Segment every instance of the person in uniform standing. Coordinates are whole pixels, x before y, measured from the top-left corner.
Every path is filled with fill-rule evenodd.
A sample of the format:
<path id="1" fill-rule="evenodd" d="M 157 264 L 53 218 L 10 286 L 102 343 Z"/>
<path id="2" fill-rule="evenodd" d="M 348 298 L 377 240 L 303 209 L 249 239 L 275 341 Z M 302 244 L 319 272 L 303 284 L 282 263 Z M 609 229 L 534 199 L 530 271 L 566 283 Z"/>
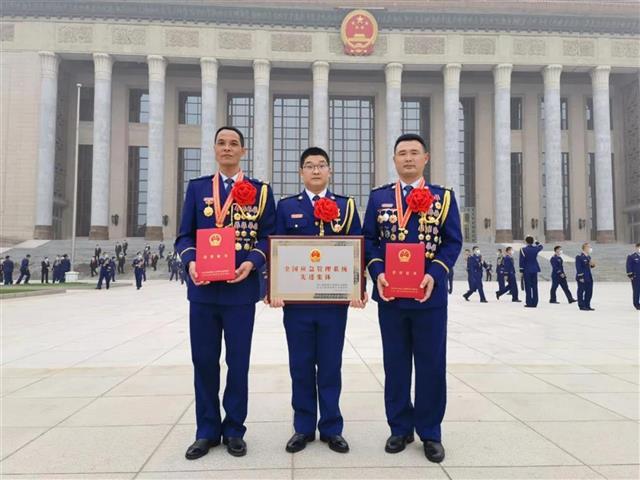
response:
<path id="1" fill-rule="evenodd" d="M 269 235 L 275 231 L 275 204 L 271 188 L 261 181 L 244 177 L 239 161 L 246 153 L 244 135 L 235 127 L 225 126 L 218 129 L 214 137 L 214 150 L 218 168 L 218 173 L 191 180 L 188 185 L 183 208 L 181 225 L 174 245 L 188 273 L 188 289 L 191 349 L 194 373 L 196 412 L 196 427 L 195 441 L 186 451 L 186 458 L 192 460 L 207 454 L 210 448 L 220 444 L 220 437 L 227 448 L 228 453 L 234 456 L 244 456 L 248 448 L 243 438 L 246 430 L 244 423 L 247 413 L 249 363 L 256 302 L 260 300 L 259 270 L 265 263 Z M 231 227 L 236 231 L 236 277 L 228 281 L 209 282 L 199 280 L 195 266 L 197 229 Z M 220 379 L 219 359 L 223 334 L 228 368 L 227 381 L 222 401 L 226 418 L 221 418 L 219 395 Z"/>
<path id="2" fill-rule="evenodd" d="M 116 257 L 119 257 L 120 253 L 122 253 L 122 246 L 118 240 L 115 245 L 115 249 L 114 249 Z"/>
<path id="3" fill-rule="evenodd" d="M 632 284 L 632 298 L 633 306 L 638 310 L 640 310 L 640 242 L 635 244 L 636 251 L 633 253 L 627 256 L 626 263 L 626 273 Z"/>
<path id="4" fill-rule="evenodd" d="M 470 296 L 477 291 L 479 294 L 481 303 L 487 303 L 487 301 L 483 289 L 483 273 L 482 258 L 480 254 L 480 250 L 478 246 L 473 246 L 473 254 L 468 257 L 467 262 L 467 266 L 469 289 L 463 296 L 466 301 L 469 301 Z"/>
<path id="5" fill-rule="evenodd" d="M 127 239 L 124 239 L 124 240 L 122 244 L 122 252 L 125 256 L 127 255 L 128 243 Z"/>
<path id="6" fill-rule="evenodd" d="M 49 276 L 50 262 L 48 258 L 49 257 L 44 257 L 44 258 L 41 262 L 41 283 L 49 283 Z"/>
<path id="7" fill-rule="evenodd" d="M 94 250 L 94 256 L 97 258 L 101 258 L 102 249 L 101 248 L 97 243 L 95 247 Z"/>
<path id="8" fill-rule="evenodd" d="M 111 256 L 109 260 L 111 275 L 111 281 L 115 283 L 116 281 L 116 273 L 117 267 L 116 262 L 116 258 L 115 256 Z"/>
<path id="9" fill-rule="evenodd" d="M 593 277 L 591 271 L 591 269 L 595 268 L 595 264 L 590 257 L 593 250 L 589 243 L 584 243 L 582 246 L 582 250 L 581 254 L 577 255 L 575 260 L 576 264 L 577 300 L 579 309 L 585 311 L 594 311 L 595 309 L 591 307 L 591 301 L 593 293 Z"/>
<path id="10" fill-rule="evenodd" d="M 562 255 L 562 247 L 558 245 L 554 247 L 554 254 L 550 259 L 552 274 L 551 273 L 552 283 L 550 293 L 550 303 L 554 304 L 558 304 L 556 293 L 559 285 L 565 294 L 569 304 L 576 302 L 572 295 L 571 291 L 569 290 L 565 272 L 564 271 Z"/>
<path id="11" fill-rule="evenodd" d="M 61 260 L 59 255 L 56 255 L 56 257 L 54 260 L 52 267 L 52 283 L 60 282 L 59 276 L 60 277 Z"/>
<path id="12" fill-rule="evenodd" d="M 20 274 L 16 283 L 16 284 L 20 284 L 24 277 L 24 284 L 28 284 L 31 276 L 30 271 L 30 254 L 27 254 L 21 261 L 20 270 Z"/>
<path id="13" fill-rule="evenodd" d="M 71 263 L 69 257 L 68 259 L 68 254 L 63 254 L 60 264 L 60 276 L 59 281 L 62 283 L 66 283 L 66 272 L 69 272 L 71 269 Z"/>
<path id="14" fill-rule="evenodd" d="M 106 283 L 106 289 L 108 290 L 110 287 L 111 278 L 112 278 L 111 262 L 109 258 L 105 256 L 100 266 L 100 272 L 98 281 L 96 289 L 101 289 L 104 280 Z"/>
<path id="15" fill-rule="evenodd" d="M 120 275 L 125 273 L 124 266 L 125 268 L 126 259 L 125 255 L 121 252 L 118 256 L 117 263 L 117 271 Z"/>
<path id="16" fill-rule="evenodd" d="M 504 277 L 504 273 L 502 267 L 504 255 L 503 254 L 502 249 L 497 249 L 496 266 L 496 271 L 498 286 L 498 291 L 503 291 L 505 288 Z"/>
<path id="17" fill-rule="evenodd" d="M 271 307 L 284 307 L 284 322 L 289 354 L 289 364 L 292 381 L 292 404 L 294 411 L 294 433 L 286 445 L 286 451 L 294 453 L 304 449 L 307 443 L 315 440 L 318 429 L 321 441 L 326 442 L 331 450 L 341 453 L 349 452 L 349 445 L 342 435 L 343 419 L 339 406 L 342 356 L 349 305 L 305 304 L 297 305 L 285 304 L 282 299 L 272 298 Z M 305 188 L 301 193 L 279 200 L 276 213 L 276 235 L 330 236 L 337 235 L 361 235 L 361 225 L 354 199 L 329 192 L 328 187 L 331 172 L 329 155 L 320 147 L 309 147 L 300 156 L 300 175 Z M 351 306 L 363 309 L 366 299 L 359 299 L 351 302 Z M 320 408 L 320 417 L 318 422 L 318 404 Z"/>
<path id="18" fill-rule="evenodd" d="M 539 242 L 534 240 L 533 236 L 527 236 L 525 239 L 526 245 L 520 250 L 519 261 L 519 270 L 524 279 L 525 299 L 525 307 L 532 308 L 537 307 L 538 301 L 538 274 L 541 270 L 537 260 L 537 256 L 543 249 L 543 245 Z"/>
<path id="19" fill-rule="evenodd" d="M 6 255 L 2 266 L 4 282 L 4 285 L 13 285 L 13 277 L 14 263 L 11 259 L 9 255 Z"/>
<path id="20" fill-rule="evenodd" d="M 158 246 L 159 259 L 160 258 L 164 258 L 165 244 L 161 242 Z"/>
<path id="21" fill-rule="evenodd" d="M 495 292 L 497 300 L 504 294 L 509 293 L 512 297 L 512 302 L 521 302 L 518 298 L 518 288 L 514 262 L 513 255 L 513 247 L 507 247 L 504 255 L 501 260 L 501 270 L 504 277 L 502 280 L 503 288 Z"/>
<path id="22" fill-rule="evenodd" d="M 132 263 L 134 270 L 134 274 L 136 286 L 137 290 L 141 289 L 142 285 L 144 262 L 142 256 L 139 252 L 138 254 L 134 259 Z"/>
<path id="23" fill-rule="evenodd" d="M 382 339 L 385 376 L 385 410 L 391 433 L 386 442 L 385 451 L 389 453 L 400 453 L 414 438 L 414 430 L 422 441 L 425 455 L 430 462 L 441 462 L 445 456 L 441 435 L 441 425 L 446 405 L 446 379 L 447 275 L 463 248 L 459 212 L 453 191 L 440 186 L 425 185 L 423 173 L 429 157 L 425 141 L 417 134 L 404 134 L 395 141 L 393 161 L 399 177 L 398 181 L 374 189 L 370 194 L 363 226 L 367 267 L 374 283 L 372 299 L 378 303 L 378 315 Z M 424 243 L 425 253 L 425 274 L 419 287 L 425 291 L 422 299 L 386 298 L 383 289 L 389 285 L 385 276 L 385 249 L 388 242 Z M 415 363 L 415 400 L 411 401 L 412 370 Z"/>

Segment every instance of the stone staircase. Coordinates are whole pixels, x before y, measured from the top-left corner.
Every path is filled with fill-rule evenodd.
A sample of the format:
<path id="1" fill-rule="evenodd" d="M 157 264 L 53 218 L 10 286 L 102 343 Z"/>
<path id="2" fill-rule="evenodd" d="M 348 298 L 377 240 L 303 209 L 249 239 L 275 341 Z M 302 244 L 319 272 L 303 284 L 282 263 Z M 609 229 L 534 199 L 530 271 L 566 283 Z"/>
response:
<path id="1" fill-rule="evenodd" d="M 31 267 L 32 279 L 39 281 L 40 269 L 40 263 L 46 255 L 52 263 L 56 255 L 71 254 L 71 239 L 60 240 L 40 241 L 30 240 L 8 247 L 3 248 L 2 258 L 7 255 L 11 256 L 14 262 L 18 262 L 27 254 L 31 254 Z M 99 244 L 102 249 L 102 254 L 106 253 L 110 256 L 115 255 L 115 245 L 118 241 L 122 244 L 123 239 L 112 239 L 104 241 L 89 240 L 88 237 L 77 237 L 76 242 L 74 269 L 80 272 L 80 279 L 87 279 L 90 275 L 89 262 L 94 253 L 95 245 Z M 127 237 L 128 244 L 127 255 L 127 260 L 125 264 L 125 274 L 116 275 L 116 278 L 133 278 L 131 262 L 138 251 L 142 251 L 147 244 L 151 246 L 152 252 L 158 253 L 159 241 L 147 241 L 143 238 L 137 237 Z M 154 272 L 152 268 L 147 268 L 147 278 L 168 278 L 168 269 L 166 259 L 167 254 L 173 251 L 173 238 L 164 241 L 165 247 L 164 257 L 158 261 L 158 270 Z"/>

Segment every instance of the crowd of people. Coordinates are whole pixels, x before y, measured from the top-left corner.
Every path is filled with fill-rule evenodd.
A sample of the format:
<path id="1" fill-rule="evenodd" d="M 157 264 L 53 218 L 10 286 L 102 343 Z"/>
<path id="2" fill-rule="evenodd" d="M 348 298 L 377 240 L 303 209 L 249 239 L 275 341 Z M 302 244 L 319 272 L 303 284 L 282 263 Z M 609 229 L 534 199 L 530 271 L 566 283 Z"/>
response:
<path id="1" fill-rule="evenodd" d="M 519 290 L 525 291 L 525 308 L 536 308 L 539 302 L 538 275 L 541 270 L 538 260 L 538 255 L 543 249 L 543 245 L 531 236 L 527 236 L 525 240 L 526 245 L 518 251 L 518 266 L 516 267 L 513 247 L 509 246 L 504 250 L 499 247 L 496 258 L 496 272 L 498 288 L 495 292 L 497 301 L 504 295 L 510 295 L 512 302 L 522 302 L 519 298 Z M 554 253 L 549 260 L 551 268 L 551 285 L 549 295 L 549 304 L 559 304 L 557 294 L 558 286 L 562 289 L 569 304 L 577 302 L 580 310 L 593 311 L 591 304 L 594 283 L 592 271 L 597 266 L 591 256 L 593 250 L 589 242 L 582 244 L 581 252 L 575 257 L 575 278 L 577 286 L 575 297 L 569 287 L 567 275 L 564 269 L 563 250 L 561 245 L 554 246 Z M 463 255 L 466 267 L 469 289 L 462 295 L 466 301 L 470 301 L 470 297 L 477 292 L 481 303 L 488 303 L 484 292 L 483 281 L 483 271 L 486 272 L 486 282 L 491 280 L 492 264 L 485 261 L 477 245 L 470 249 L 465 249 Z M 636 243 L 636 251 L 627 257 L 626 273 L 632 284 L 633 304 L 636 309 L 640 309 L 640 243 Z M 453 292 L 453 269 L 449 273 L 449 293 Z M 517 276 L 519 272 L 520 278 L 519 286 Z"/>
<path id="2" fill-rule="evenodd" d="M 126 274 L 127 256 L 129 246 L 128 241 L 124 240 L 115 242 L 113 255 L 103 249 L 99 243 L 95 245 L 94 252 L 88 263 L 90 278 L 98 277 L 95 289 L 110 288 L 111 283 L 116 281 L 116 275 Z M 168 277 L 170 281 L 180 281 L 183 285 L 186 279 L 182 262 L 177 252 L 170 251 L 165 257 L 165 244 L 160 242 L 156 251 L 152 251 L 151 244 L 146 244 L 142 251 L 136 252 L 131 262 L 137 289 L 141 288 L 143 283 L 147 278 L 146 272 L 149 267 L 155 271 L 161 268 L 160 263 L 161 259 L 166 259 Z M 0 263 L 0 283 L 5 285 L 30 284 L 31 276 L 31 271 L 34 266 L 31 254 L 26 254 L 19 263 L 19 276 L 14 281 L 14 272 L 18 267 L 17 263 L 7 254 Z M 71 260 L 67 253 L 56 256 L 52 263 L 48 256 L 43 257 L 40 263 L 40 284 L 66 283 L 66 273 L 71 271 Z"/>

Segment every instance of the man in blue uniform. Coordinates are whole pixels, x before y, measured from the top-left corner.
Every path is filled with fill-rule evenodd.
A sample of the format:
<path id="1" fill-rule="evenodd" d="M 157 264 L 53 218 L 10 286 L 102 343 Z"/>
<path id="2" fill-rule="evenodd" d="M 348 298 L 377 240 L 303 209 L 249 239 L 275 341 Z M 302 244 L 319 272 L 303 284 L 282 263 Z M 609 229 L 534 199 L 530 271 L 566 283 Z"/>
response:
<path id="1" fill-rule="evenodd" d="M 567 298 L 569 304 L 576 302 L 572 295 L 571 291 L 569 290 L 565 272 L 564 273 L 562 254 L 562 247 L 558 245 L 554 247 L 554 254 L 551 258 L 550 261 L 552 272 L 551 276 L 552 282 L 550 293 L 550 303 L 554 304 L 558 304 L 556 292 L 559 285 Z"/>
<path id="2" fill-rule="evenodd" d="M 342 436 L 343 420 L 339 406 L 342 356 L 347 318 L 348 305 L 309 304 L 285 305 L 281 299 L 272 298 L 271 307 L 284 307 L 284 322 L 289 353 L 289 363 L 292 382 L 292 404 L 294 411 L 294 434 L 286 444 L 286 451 L 293 453 L 303 450 L 308 442 L 315 440 L 316 428 L 323 442 L 327 442 L 330 449 L 340 453 L 349 452 L 349 445 Z M 310 147 L 300 155 L 300 175 L 305 187 L 301 193 L 279 201 L 276 213 L 276 235 L 296 235 L 319 236 L 321 231 L 324 236 L 341 235 L 361 235 L 361 225 L 354 199 L 329 192 L 327 188 L 331 172 L 328 154 L 322 148 Z M 340 211 L 337 219 L 322 225 L 314 215 L 314 206 L 322 197 L 334 201 Z M 364 298 L 350 304 L 355 307 L 364 308 Z M 320 420 L 316 417 L 320 405 Z"/>
<path id="3" fill-rule="evenodd" d="M 50 262 L 48 258 L 49 257 L 44 257 L 44 258 L 41 262 L 41 283 L 49 283 L 49 276 Z"/>
<path id="4" fill-rule="evenodd" d="M 414 430 L 423 442 L 424 453 L 429 461 L 441 462 L 446 454 L 441 441 L 441 425 L 446 405 L 446 382 L 447 274 L 454 265 L 462 246 L 462 237 L 459 212 L 453 191 L 439 186 L 427 186 L 435 198 L 426 213 L 413 212 L 408 206 L 407 199 L 413 190 L 419 190 L 418 198 L 424 198 L 424 186 L 423 171 L 429 159 L 425 142 L 419 135 L 405 134 L 398 138 L 394 147 L 394 163 L 399 177 L 398 181 L 374 189 L 370 195 L 363 226 L 367 264 L 374 285 L 372 298 L 378 303 L 378 314 L 382 337 L 385 378 L 385 404 L 387 420 L 391 431 L 384 450 L 394 454 L 405 449 L 406 444 L 414 441 Z M 383 289 L 388 283 L 385 276 L 385 249 L 388 242 L 425 243 L 425 274 L 420 286 L 425 292 L 421 300 L 385 298 Z M 415 364 L 415 402 L 411 401 L 412 364 Z"/>
<path id="5" fill-rule="evenodd" d="M 502 267 L 504 255 L 503 254 L 502 249 L 497 249 L 496 266 L 496 271 L 498 286 L 498 291 L 503 291 L 505 288 L 505 280 L 504 273 Z"/>
<path id="6" fill-rule="evenodd" d="M 478 246 L 473 246 L 473 254 L 467 258 L 467 266 L 469 289 L 463 296 L 466 301 L 469 301 L 469 297 L 475 292 L 478 291 L 481 303 L 487 303 L 487 301 L 483 289 L 483 284 L 482 280 L 483 276 L 483 271 L 482 258 L 480 254 L 480 250 Z"/>
<path id="7" fill-rule="evenodd" d="M 537 276 L 540 269 L 537 259 L 537 255 L 543 249 L 543 245 L 538 242 L 531 236 L 525 238 L 526 245 L 520 250 L 519 261 L 519 270 L 524 279 L 525 295 L 525 307 L 532 308 L 537 307 L 538 301 L 538 289 Z"/>
<path id="8" fill-rule="evenodd" d="M 636 310 L 640 310 L 640 243 L 635 243 L 636 251 L 628 256 L 626 262 L 626 273 L 632 284 L 632 298 L 633 304 Z"/>
<path id="9" fill-rule="evenodd" d="M 4 282 L 4 285 L 13 285 L 13 278 L 14 262 L 11 260 L 9 255 L 7 255 L 2 265 Z"/>
<path id="10" fill-rule="evenodd" d="M 591 300 L 593 292 L 593 277 L 591 272 L 591 268 L 595 268 L 595 263 L 591 260 L 592 246 L 588 243 L 584 243 L 582 246 L 582 250 L 581 254 L 577 255 L 575 260 L 576 264 L 576 280 L 578 285 L 577 292 L 577 300 L 579 309 L 585 311 L 592 311 L 596 309 L 591 307 Z"/>
<path id="11" fill-rule="evenodd" d="M 112 264 L 108 256 L 107 257 L 106 253 L 102 260 L 99 271 L 99 279 L 97 284 L 96 289 L 101 289 L 104 280 L 106 283 L 106 289 L 108 290 L 110 287 L 110 283 L 112 279 Z"/>
<path id="12" fill-rule="evenodd" d="M 71 269 L 71 264 L 70 259 L 69 259 L 67 254 L 63 254 L 62 259 L 60 263 L 60 276 L 59 281 L 62 283 L 66 283 L 66 272 L 69 272 Z"/>
<path id="13" fill-rule="evenodd" d="M 503 277 L 502 282 L 503 286 L 501 290 L 496 291 L 496 297 L 498 300 L 502 294 L 509 293 L 512 297 L 512 302 L 521 302 L 518 298 L 518 289 L 515 269 L 513 257 L 513 248 L 510 246 L 506 248 L 506 255 L 503 256 L 501 262 L 502 262 L 501 269 Z"/>
<path id="14" fill-rule="evenodd" d="M 24 277 L 24 284 L 28 284 L 31 276 L 30 271 L 30 254 L 27 254 L 21 261 L 20 270 L 20 274 L 16 283 L 16 284 L 20 284 Z"/>
<path id="15" fill-rule="evenodd" d="M 143 272 L 144 266 L 144 261 L 141 254 L 139 254 L 133 259 L 132 265 L 134 269 L 134 274 L 137 291 L 142 287 Z"/>
<path id="16" fill-rule="evenodd" d="M 181 223 L 175 246 L 189 275 L 188 288 L 191 348 L 194 373 L 197 428 L 194 443 L 186 450 L 186 459 L 195 459 L 207 454 L 210 448 L 219 445 L 221 437 L 230 455 L 243 456 L 248 449 L 243 439 L 246 429 L 244 423 L 247 413 L 249 363 L 256 302 L 260 300 L 258 271 L 266 261 L 267 237 L 275 231 L 275 205 L 270 187 L 258 180 L 244 178 L 240 168 L 240 159 L 246 153 L 243 134 L 234 127 L 221 127 L 214 136 L 214 148 L 218 169 L 218 174 L 196 178 L 190 181 L 186 192 Z M 221 227 L 233 227 L 236 232 L 236 276 L 233 280 L 214 282 L 199 281 L 195 266 L 197 229 Z M 226 346 L 227 382 L 222 401 L 226 416 L 221 420 L 219 395 L 221 345 L 223 332 Z M 235 181 L 239 183 L 245 192 L 253 187 L 256 193 L 253 204 L 240 206 L 232 192 Z M 233 198 L 225 212 L 225 203 L 228 197 Z M 213 193 L 219 190 L 219 196 L 216 200 Z M 217 188 L 213 189 L 213 182 L 217 182 Z"/>

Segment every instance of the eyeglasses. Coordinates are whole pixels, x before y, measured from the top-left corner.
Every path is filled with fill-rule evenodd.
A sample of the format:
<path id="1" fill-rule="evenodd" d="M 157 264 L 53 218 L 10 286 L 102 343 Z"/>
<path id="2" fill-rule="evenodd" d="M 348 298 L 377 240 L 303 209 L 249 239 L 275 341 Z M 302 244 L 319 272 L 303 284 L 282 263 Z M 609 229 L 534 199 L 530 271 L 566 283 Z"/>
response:
<path id="1" fill-rule="evenodd" d="M 320 171 L 325 171 L 329 168 L 329 164 L 312 165 L 314 164 L 304 164 L 302 168 L 307 171 L 311 172 L 317 169 Z"/>

